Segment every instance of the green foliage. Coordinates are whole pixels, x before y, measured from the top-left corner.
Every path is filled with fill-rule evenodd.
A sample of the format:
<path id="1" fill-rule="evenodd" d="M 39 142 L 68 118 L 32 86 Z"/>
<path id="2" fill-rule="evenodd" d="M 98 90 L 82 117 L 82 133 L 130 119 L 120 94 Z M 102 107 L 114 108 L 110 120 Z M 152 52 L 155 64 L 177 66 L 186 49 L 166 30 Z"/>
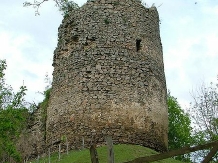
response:
<path id="1" fill-rule="evenodd" d="M 80 7 L 73 1 L 69 0 L 52 0 L 55 2 L 56 6 L 57 7 L 58 7 L 60 12 L 61 12 L 64 17 L 68 17 L 70 12 L 71 12 L 76 9 Z M 45 1 L 49 1 L 48 0 L 44 0 L 40 1 L 34 0 L 34 2 L 32 3 L 27 1 L 23 3 L 23 6 L 26 7 L 33 6 L 31 7 L 35 8 L 35 15 L 39 15 L 39 8 Z"/>
<path id="2" fill-rule="evenodd" d="M 0 143 L 1 141 L 0 148 L 0 159 L 4 160 L 7 159 L 8 156 L 12 158 L 17 162 L 19 162 L 21 161 L 21 157 L 19 152 L 17 151 L 16 146 L 16 142 L 23 128 L 25 127 L 26 123 L 25 123 L 28 116 L 28 110 L 26 109 L 19 109 L 7 108 L 9 109 L 1 110 L 0 113 L 0 134 L 1 132 L 0 139 Z"/>
<path id="3" fill-rule="evenodd" d="M 169 131 L 168 135 L 169 143 L 169 150 L 171 150 L 178 149 L 182 147 L 191 145 L 193 141 L 191 135 L 192 128 L 191 127 L 191 121 L 189 115 L 185 113 L 183 111 L 178 103 L 176 98 L 170 95 L 170 93 L 168 93 L 167 101 L 168 105 L 168 109 L 169 127 Z M 189 155 L 184 155 L 186 156 L 177 156 L 176 159 L 185 161 L 189 161 L 190 159 Z"/>
<path id="4" fill-rule="evenodd" d="M 67 139 L 66 135 L 62 135 L 64 136 L 61 136 L 61 140 L 62 142 L 66 142 L 67 140 Z"/>
<path id="5" fill-rule="evenodd" d="M 11 95 L 11 88 L 6 85 L 5 83 L 4 74 L 5 76 L 4 71 L 6 68 L 7 67 L 6 62 L 5 60 L 0 60 L 0 110 L 2 110 L 7 105 L 8 101 L 11 98 L 9 98 Z"/>
<path id="6" fill-rule="evenodd" d="M 104 20 L 105 24 L 107 24 L 107 26 L 110 22 L 108 18 L 107 18 L 105 19 Z"/>
<path id="7" fill-rule="evenodd" d="M 212 82 L 209 86 L 202 85 L 196 92 L 192 94 L 193 100 L 193 101 L 190 106 L 189 112 L 192 116 L 192 122 L 194 126 L 193 135 L 194 133 L 195 140 L 194 144 L 204 144 L 205 142 L 209 142 L 218 140 L 218 84 L 214 85 Z M 194 153 L 193 158 L 197 160 L 199 158 L 203 157 L 208 154 L 209 150 L 202 150 L 204 151 L 199 151 Z M 218 160 L 218 153 L 214 158 L 215 162 L 216 161 Z"/>
<path id="8" fill-rule="evenodd" d="M 16 148 L 16 143 L 23 128 L 26 124 L 26 120 L 28 116 L 28 111 L 25 106 L 24 96 L 26 91 L 27 90 L 25 86 L 21 86 L 19 91 L 16 93 L 13 92 L 12 88 L 5 83 L 4 74 L 5 76 L 4 71 L 7 67 L 6 62 L 5 60 L 0 60 L 0 134 L 0 160 L 3 160 L 3 162 L 7 162 L 10 158 L 17 162 L 21 162 L 21 157 L 19 153 Z"/>
<path id="9" fill-rule="evenodd" d="M 62 0 L 62 4 L 60 6 L 59 4 L 59 9 L 64 17 L 68 17 L 70 13 L 71 12 L 76 9 L 79 8 L 78 4 L 75 3 L 75 2 L 67 0 Z"/>
<path id="10" fill-rule="evenodd" d="M 205 140 L 209 140 L 211 141 L 218 140 L 218 93 L 218 85 L 214 86 L 213 86 L 212 82 L 211 85 L 208 87 L 207 87 L 203 85 L 195 95 L 193 95 L 194 102 L 192 104 L 191 102 L 190 110 L 189 110 L 192 115 L 193 122 L 196 128 L 195 132 L 204 132 L 205 136 Z"/>
<path id="11" fill-rule="evenodd" d="M 40 103 L 40 107 L 43 107 L 41 108 L 46 109 L 48 106 L 48 104 L 50 96 L 51 88 L 48 88 L 48 89 L 44 91 L 43 96 L 44 94 L 44 99 L 42 103 Z"/>
<path id="12" fill-rule="evenodd" d="M 2 81 L 5 74 L 4 75 L 4 71 L 6 68 L 7 67 L 6 62 L 5 60 L 0 60 L 0 80 Z M 1 83 L 2 83 L 2 82 L 1 81 Z"/>
<path id="13" fill-rule="evenodd" d="M 19 91 L 16 93 L 14 93 L 12 87 L 7 85 L 5 82 L 4 75 L 4 71 L 6 68 L 7 67 L 6 62 L 5 60 L 0 60 L 0 110 L 2 110 L 12 108 L 17 109 L 21 108 L 25 106 L 25 101 L 23 97 L 25 96 L 25 93 L 27 90 L 25 86 L 21 86 Z"/>

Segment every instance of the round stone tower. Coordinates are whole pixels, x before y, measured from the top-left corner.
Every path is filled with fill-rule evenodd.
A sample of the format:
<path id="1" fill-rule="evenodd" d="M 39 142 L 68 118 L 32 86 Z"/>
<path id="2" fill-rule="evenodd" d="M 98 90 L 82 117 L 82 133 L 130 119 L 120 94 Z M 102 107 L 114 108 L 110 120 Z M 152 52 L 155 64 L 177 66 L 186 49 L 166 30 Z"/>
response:
<path id="1" fill-rule="evenodd" d="M 83 140 L 86 147 L 90 147 L 90 143 L 104 144 L 106 135 L 111 135 L 114 143 L 137 144 L 149 147 L 159 151 L 165 151 L 167 148 L 168 117 L 166 99 L 166 84 L 165 80 L 162 47 L 159 30 L 159 19 L 156 7 L 147 8 L 143 6 L 139 0 L 89 0 L 86 4 L 66 16 L 59 28 L 58 40 L 58 44 L 54 54 L 53 66 L 54 66 L 52 89 L 51 93 L 49 106 L 47 112 L 47 130 L 46 135 L 47 143 L 51 144 L 59 141 L 65 136 L 70 144 L 70 148 L 80 148 Z"/>

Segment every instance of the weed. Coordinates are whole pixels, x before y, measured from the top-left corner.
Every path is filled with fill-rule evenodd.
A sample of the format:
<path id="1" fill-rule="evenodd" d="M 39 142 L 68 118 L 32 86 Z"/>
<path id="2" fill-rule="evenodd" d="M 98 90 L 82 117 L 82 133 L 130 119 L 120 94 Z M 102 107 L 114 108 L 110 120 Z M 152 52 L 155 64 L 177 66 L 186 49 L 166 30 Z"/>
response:
<path id="1" fill-rule="evenodd" d="M 104 19 L 105 24 L 107 24 L 107 26 L 110 22 L 107 17 L 106 19 Z"/>

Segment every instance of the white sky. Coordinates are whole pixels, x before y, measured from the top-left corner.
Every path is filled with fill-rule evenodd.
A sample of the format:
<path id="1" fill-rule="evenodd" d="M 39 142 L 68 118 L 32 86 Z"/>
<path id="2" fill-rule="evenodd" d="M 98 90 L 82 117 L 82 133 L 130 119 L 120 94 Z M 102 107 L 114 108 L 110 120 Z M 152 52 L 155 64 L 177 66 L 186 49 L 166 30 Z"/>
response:
<path id="1" fill-rule="evenodd" d="M 184 110 L 191 100 L 190 92 L 200 86 L 204 82 L 206 83 L 215 82 L 218 74 L 218 0 L 147 0 L 146 3 L 149 7 L 154 3 L 158 6 L 159 16 L 161 20 L 160 29 L 164 55 L 165 71 L 167 84 L 167 88 L 171 91 L 171 95 L 177 97 Z M 42 98 L 37 92 L 43 92 L 46 85 L 44 80 L 46 72 L 51 78 L 53 69 L 52 65 L 53 53 L 57 44 L 57 32 L 58 28 L 63 18 L 52 0 L 44 3 L 40 10 L 40 16 L 35 16 L 33 7 L 25 8 L 21 6 L 25 0 L 1 0 L 0 5 L 0 59 L 6 59 L 7 63 L 6 80 L 16 91 L 23 83 L 28 87 L 27 100 L 39 102 Z M 87 0 L 74 0 L 80 5 L 84 4 Z"/>

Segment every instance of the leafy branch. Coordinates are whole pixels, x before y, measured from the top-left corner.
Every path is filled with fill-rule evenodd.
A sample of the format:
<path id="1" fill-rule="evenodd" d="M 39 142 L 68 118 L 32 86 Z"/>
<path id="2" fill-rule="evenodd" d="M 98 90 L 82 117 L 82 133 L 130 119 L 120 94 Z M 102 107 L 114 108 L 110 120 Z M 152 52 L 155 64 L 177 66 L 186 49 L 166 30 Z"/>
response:
<path id="1" fill-rule="evenodd" d="M 75 3 L 75 2 L 68 0 L 52 0 L 55 2 L 55 6 L 59 8 L 59 11 L 61 11 L 63 16 L 68 16 L 69 12 L 70 12 L 78 8 L 79 8 L 78 4 Z M 44 0 L 40 1 L 34 0 L 34 2 L 31 2 L 27 1 L 23 3 L 23 6 L 26 7 L 32 6 L 35 10 L 35 15 L 37 15 L 35 16 L 40 15 L 39 10 L 39 9 L 44 2 L 48 1 L 50 0 Z"/>

